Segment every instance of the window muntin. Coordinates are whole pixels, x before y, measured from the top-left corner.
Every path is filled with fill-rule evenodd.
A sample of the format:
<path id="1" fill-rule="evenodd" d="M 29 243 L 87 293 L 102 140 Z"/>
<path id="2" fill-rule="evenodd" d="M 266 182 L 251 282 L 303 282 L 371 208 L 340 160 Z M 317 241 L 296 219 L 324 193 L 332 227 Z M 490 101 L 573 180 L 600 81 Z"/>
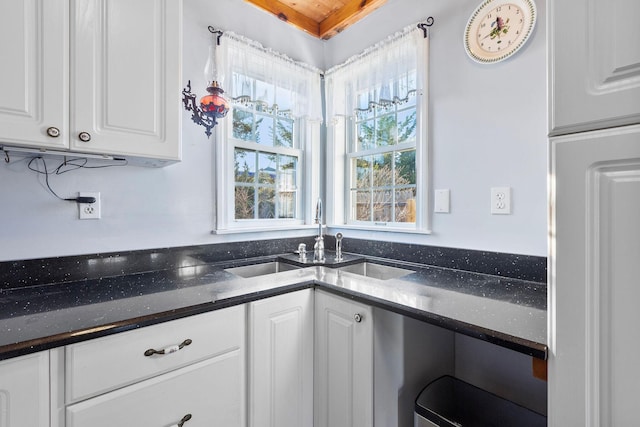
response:
<path id="1" fill-rule="evenodd" d="M 239 73 L 234 73 L 234 81 L 240 83 L 233 86 L 235 94 L 232 98 L 232 121 L 230 141 L 234 148 L 234 220 L 254 220 L 297 219 L 301 217 L 299 188 L 302 151 L 298 149 L 297 122 L 287 109 L 292 95 L 289 91 Z"/>
<path id="2" fill-rule="evenodd" d="M 296 218 L 298 193 L 297 187 L 298 173 L 298 157 L 246 149 L 236 148 L 234 152 L 235 189 L 234 193 L 235 219 L 239 220 L 254 219 L 271 219 Z"/>
<path id="3" fill-rule="evenodd" d="M 348 223 L 372 223 L 378 225 L 415 226 L 417 189 L 416 172 L 416 153 L 417 115 L 415 70 L 380 88 L 361 92 L 357 97 L 353 136 L 348 143 L 349 148 L 347 152 L 349 175 L 349 208 Z M 402 99 L 400 94 L 406 94 Z"/>

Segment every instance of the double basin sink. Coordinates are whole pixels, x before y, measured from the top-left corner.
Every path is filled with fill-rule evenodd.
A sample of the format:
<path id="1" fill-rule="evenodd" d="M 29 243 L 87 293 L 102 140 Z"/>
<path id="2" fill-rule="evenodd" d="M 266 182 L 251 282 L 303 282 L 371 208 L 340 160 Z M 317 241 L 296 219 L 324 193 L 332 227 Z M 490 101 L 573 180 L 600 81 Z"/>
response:
<path id="1" fill-rule="evenodd" d="M 364 261 L 354 264 L 346 265 L 338 267 L 334 267 L 336 270 L 382 280 L 397 278 L 413 273 L 413 270 L 385 265 L 369 261 Z M 248 278 L 255 277 L 303 268 L 298 266 L 279 261 L 270 261 L 268 262 L 224 269 L 228 272 L 244 278 Z M 319 267 L 323 264 L 315 264 Z"/>

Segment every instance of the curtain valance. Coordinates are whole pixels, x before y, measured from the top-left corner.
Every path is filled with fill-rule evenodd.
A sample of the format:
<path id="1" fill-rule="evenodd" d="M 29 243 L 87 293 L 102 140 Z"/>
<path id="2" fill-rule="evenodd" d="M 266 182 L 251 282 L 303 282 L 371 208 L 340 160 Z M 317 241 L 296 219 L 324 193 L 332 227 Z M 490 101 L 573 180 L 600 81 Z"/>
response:
<path id="1" fill-rule="evenodd" d="M 248 104 L 252 103 L 260 104 L 260 108 L 277 111 L 292 117 L 304 117 L 314 120 L 322 120 L 321 85 L 321 70 L 307 64 L 297 62 L 287 56 L 264 47 L 260 44 L 231 32 L 225 32 L 222 38 L 220 47 L 217 51 L 220 72 L 219 79 L 227 97 L 231 102 Z"/>
<path id="2" fill-rule="evenodd" d="M 386 106 L 390 104 L 405 102 L 417 92 L 426 89 L 418 82 L 426 82 L 428 59 L 428 39 L 416 25 L 412 25 L 354 56 L 343 63 L 329 69 L 325 74 L 327 121 L 337 116 L 352 116 L 358 112 Z"/>

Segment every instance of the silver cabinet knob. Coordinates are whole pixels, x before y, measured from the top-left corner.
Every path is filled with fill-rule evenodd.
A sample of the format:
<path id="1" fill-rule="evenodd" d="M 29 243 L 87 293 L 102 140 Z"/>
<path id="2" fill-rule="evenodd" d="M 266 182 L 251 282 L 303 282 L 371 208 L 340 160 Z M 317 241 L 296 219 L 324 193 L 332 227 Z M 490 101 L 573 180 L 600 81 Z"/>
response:
<path id="1" fill-rule="evenodd" d="M 81 141 L 85 142 L 89 142 L 91 139 L 91 135 L 87 132 L 80 132 L 78 136 Z"/>
<path id="2" fill-rule="evenodd" d="M 48 136 L 56 138 L 57 136 L 58 138 L 60 134 L 60 130 L 58 128 L 54 127 L 48 127 L 46 131 Z"/>
<path id="3" fill-rule="evenodd" d="M 363 319 L 362 315 L 358 313 L 357 312 L 354 316 L 354 319 L 356 323 L 360 323 Z"/>

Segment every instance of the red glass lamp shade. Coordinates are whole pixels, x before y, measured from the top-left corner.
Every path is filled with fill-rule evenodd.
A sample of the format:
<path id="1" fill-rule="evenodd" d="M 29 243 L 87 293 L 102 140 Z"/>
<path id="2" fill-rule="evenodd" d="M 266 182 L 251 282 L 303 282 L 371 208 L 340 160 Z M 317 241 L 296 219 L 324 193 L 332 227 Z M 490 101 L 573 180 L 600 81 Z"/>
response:
<path id="1" fill-rule="evenodd" d="M 203 113 L 209 116 L 220 118 L 225 117 L 229 109 L 229 105 L 226 99 L 221 94 L 225 92 L 216 84 L 218 83 L 214 81 L 207 89 L 210 94 L 203 96 L 200 100 L 200 105 Z"/>

